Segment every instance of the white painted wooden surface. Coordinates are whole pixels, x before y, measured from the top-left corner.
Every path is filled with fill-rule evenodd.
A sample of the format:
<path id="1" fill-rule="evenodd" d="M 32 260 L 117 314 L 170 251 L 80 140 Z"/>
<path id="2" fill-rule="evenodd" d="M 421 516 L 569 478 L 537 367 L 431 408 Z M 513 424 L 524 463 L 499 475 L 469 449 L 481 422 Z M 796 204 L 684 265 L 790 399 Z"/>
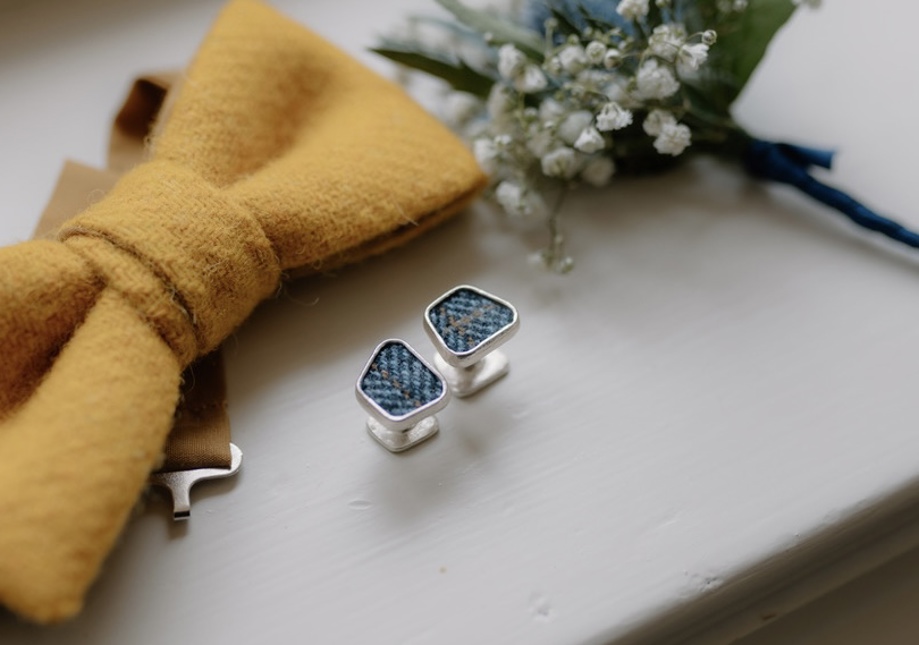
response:
<path id="1" fill-rule="evenodd" d="M 919 632 L 919 618 L 915 611 L 919 598 L 919 550 L 915 550 L 844 586 L 737 642 L 737 645 L 913 645 Z"/>
<path id="2" fill-rule="evenodd" d="M 568 227 L 578 268 L 566 279 L 540 274 L 524 258 L 540 239 L 512 231 L 480 208 L 402 251 L 329 279 L 300 283 L 260 309 L 227 345 L 234 438 L 247 456 L 239 479 L 197 488 L 190 525 L 170 526 L 165 503 L 153 502 L 130 526 L 78 620 L 59 629 L 37 630 L 0 615 L 0 643 L 154 643 L 197 640 L 218 642 L 541 643 L 637 642 L 689 635 L 824 565 L 854 571 L 848 550 L 895 528 L 912 509 L 919 463 L 914 390 L 919 350 L 919 266 L 915 257 L 869 238 L 788 191 L 751 183 L 733 168 L 705 159 L 664 177 L 628 181 L 570 200 Z M 0 184 L 4 197 L 0 244 L 27 239 L 65 156 L 101 166 L 110 115 L 133 74 L 181 65 L 188 59 L 220 5 L 216 2 L 77 0 L 67 3 L 0 0 Z M 739 107 L 739 118 L 758 134 L 841 148 L 832 181 L 919 227 L 913 208 L 916 84 L 911 31 L 919 10 L 911 5 L 834 0 L 817 13 L 801 12 L 783 35 Z M 507 346 L 513 374 L 473 400 L 456 401 L 440 415 L 443 431 L 436 440 L 400 457 L 385 452 L 367 436 L 351 387 L 376 342 L 396 335 L 429 352 L 419 318 L 427 302 L 459 281 L 477 284 L 516 303 L 523 329 Z M 383 71 L 389 68 L 362 49 L 419 0 L 289 2 L 275 4 Z M 708 639 L 727 639 L 759 621 L 755 612 Z"/>

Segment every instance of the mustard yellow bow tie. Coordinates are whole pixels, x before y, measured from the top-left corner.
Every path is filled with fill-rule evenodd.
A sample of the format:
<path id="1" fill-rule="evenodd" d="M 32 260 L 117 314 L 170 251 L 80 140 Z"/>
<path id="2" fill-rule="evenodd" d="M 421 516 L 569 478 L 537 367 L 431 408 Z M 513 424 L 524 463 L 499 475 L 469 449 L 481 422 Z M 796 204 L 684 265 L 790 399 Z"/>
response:
<path id="1" fill-rule="evenodd" d="M 224 10 L 193 62 L 147 161 L 126 174 L 105 198 L 62 226 L 55 237 L 0 249 L 0 486 L 0 602 L 30 620 L 49 623 L 75 615 L 160 456 L 173 420 L 183 368 L 219 345 L 290 272 L 325 270 L 390 248 L 462 209 L 484 185 L 484 177 L 460 142 L 395 87 L 306 30 L 253 0 L 236 0 Z"/>

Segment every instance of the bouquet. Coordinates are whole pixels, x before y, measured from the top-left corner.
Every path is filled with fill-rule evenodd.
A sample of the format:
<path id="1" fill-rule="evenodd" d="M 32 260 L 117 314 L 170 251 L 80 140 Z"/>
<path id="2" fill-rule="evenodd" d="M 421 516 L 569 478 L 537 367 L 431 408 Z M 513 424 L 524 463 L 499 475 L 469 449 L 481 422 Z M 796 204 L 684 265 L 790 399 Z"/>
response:
<path id="1" fill-rule="evenodd" d="M 564 195 L 579 185 L 605 186 L 618 175 L 663 171 L 694 153 L 714 154 L 740 162 L 754 177 L 788 183 L 849 217 L 854 223 L 919 248 L 919 236 L 810 176 L 811 166 L 831 167 L 833 152 L 759 140 L 733 119 L 730 109 L 762 59 L 773 36 L 803 3 L 815 8 L 820 0 L 533 0 L 499 9 L 473 9 L 456 0 L 436 0 L 455 20 L 415 16 L 403 36 L 384 39 L 374 51 L 398 63 L 442 79 L 451 87 L 444 97 L 444 116 L 469 144 L 491 181 L 487 195 L 511 217 L 544 220 L 550 241 L 535 257 L 550 269 L 563 273 L 573 268 L 559 223 Z"/>

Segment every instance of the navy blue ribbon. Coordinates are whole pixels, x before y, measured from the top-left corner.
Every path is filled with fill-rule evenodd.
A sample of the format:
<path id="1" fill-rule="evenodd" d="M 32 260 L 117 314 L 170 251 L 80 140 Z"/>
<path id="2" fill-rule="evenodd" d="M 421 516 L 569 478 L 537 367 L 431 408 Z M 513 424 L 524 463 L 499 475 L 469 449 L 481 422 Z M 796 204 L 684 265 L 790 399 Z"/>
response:
<path id="1" fill-rule="evenodd" d="M 913 248 L 919 248 L 919 234 L 890 219 L 879 215 L 844 192 L 820 182 L 809 174 L 810 168 L 814 166 L 831 169 L 834 152 L 782 143 L 776 143 L 752 139 L 744 153 L 744 163 L 747 170 L 752 176 L 791 185 L 820 202 L 840 212 L 861 227 L 877 232 Z"/>

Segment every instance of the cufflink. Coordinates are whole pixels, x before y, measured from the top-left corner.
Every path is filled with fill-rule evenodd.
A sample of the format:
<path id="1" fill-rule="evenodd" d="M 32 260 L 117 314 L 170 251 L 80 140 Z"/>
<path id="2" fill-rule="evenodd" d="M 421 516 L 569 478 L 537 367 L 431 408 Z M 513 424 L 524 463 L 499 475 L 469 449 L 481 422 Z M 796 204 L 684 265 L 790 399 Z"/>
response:
<path id="1" fill-rule="evenodd" d="M 370 413 L 367 423 L 367 429 L 371 436 L 391 452 L 402 452 L 431 437 L 439 431 L 439 424 L 434 414 L 446 406 L 450 397 L 450 392 L 443 378 L 403 340 L 389 339 L 377 346 L 358 379 L 356 385 L 357 401 Z"/>
<path id="2" fill-rule="evenodd" d="M 428 306 L 424 313 L 424 328 L 438 351 L 433 363 L 446 380 L 455 395 L 461 397 L 469 396 L 507 374 L 509 370 L 509 361 L 505 354 L 495 349 L 510 339 L 519 328 L 519 319 L 516 309 L 509 303 L 474 286 L 462 285 L 450 290 Z"/>

